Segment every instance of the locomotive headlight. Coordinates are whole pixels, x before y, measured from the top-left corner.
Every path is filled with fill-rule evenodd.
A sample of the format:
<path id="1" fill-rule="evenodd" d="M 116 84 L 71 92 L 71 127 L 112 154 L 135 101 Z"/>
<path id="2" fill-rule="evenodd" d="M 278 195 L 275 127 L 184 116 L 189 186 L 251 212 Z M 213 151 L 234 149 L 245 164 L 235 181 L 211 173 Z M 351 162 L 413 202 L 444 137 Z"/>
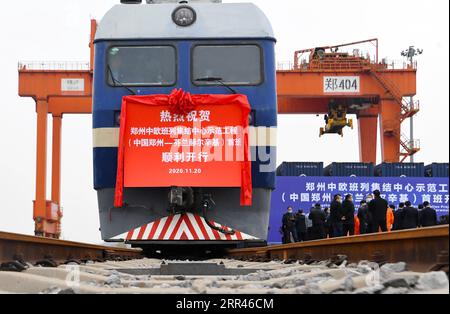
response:
<path id="1" fill-rule="evenodd" d="M 188 6 L 182 6 L 178 8 L 173 12 L 172 16 L 173 22 L 179 26 L 185 27 L 190 26 L 195 23 L 197 17 L 194 9 Z"/>

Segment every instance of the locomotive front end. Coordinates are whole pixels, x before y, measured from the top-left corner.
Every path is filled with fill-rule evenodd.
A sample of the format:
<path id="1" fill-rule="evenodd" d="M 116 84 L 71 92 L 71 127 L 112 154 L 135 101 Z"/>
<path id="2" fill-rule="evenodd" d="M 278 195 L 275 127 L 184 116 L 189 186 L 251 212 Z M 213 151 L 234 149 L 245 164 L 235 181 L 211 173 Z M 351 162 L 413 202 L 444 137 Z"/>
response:
<path id="1" fill-rule="evenodd" d="M 94 93 L 94 184 L 98 194 L 102 238 L 106 241 L 122 241 L 143 247 L 173 244 L 199 244 L 234 246 L 259 245 L 266 243 L 272 190 L 275 185 L 277 108 L 276 104 L 274 47 L 275 41 L 270 24 L 264 14 L 253 4 L 223 4 L 218 1 L 147 1 L 147 4 L 123 4 L 113 7 L 100 23 L 95 42 Z"/>

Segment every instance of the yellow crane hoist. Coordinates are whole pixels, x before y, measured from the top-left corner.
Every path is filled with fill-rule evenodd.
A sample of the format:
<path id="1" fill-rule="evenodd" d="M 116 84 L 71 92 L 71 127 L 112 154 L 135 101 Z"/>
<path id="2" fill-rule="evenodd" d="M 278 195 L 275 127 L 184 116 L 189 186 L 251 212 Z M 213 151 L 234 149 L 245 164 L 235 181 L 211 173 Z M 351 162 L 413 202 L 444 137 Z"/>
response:
<path id="1" fill-rule="evenodd" d="M 330 103 L 330 108 L 328 113 L 325 117 L 325 121 L 326 123 L 325 128 L 320 128 L 320 137 L 326 134 L 338 134 L 343 136 L 343 128 L 348 127 L 353 128 L 353 119 L 347 119 L 347 108 L 341 105 L 336 106 Z"/>

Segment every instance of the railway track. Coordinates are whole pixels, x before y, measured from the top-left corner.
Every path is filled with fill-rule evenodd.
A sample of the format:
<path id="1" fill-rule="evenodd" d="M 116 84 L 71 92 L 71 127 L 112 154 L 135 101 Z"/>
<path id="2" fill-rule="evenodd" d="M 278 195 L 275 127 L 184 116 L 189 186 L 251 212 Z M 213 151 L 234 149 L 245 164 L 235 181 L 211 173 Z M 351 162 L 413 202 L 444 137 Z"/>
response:
<path id="1" fill-rule="evenodd" d="M 389 234 L 337 239 L 300 244 L 230 251 L 227 257 L 202 261 L 170 260 L 143 258 L 140 251 L 114 248 L 10 234 L 0 233 L 0 261 L 4 267 L 0 273 L 0 293 L 83 294 L 153 294 L 175 295 L 192 294 L 244 294 L 248 295 L 275 294 L 384 294 L 449 293 L 448 268 L 448 252 L 446 265 L 441 253 L 441 264 L 435 262 L 435 254 L 448 248 L 448 226 L 428 229 L 409 231 Z M 15 263 L 23 265 L 23 269 L 14 268 Z"/>
<path id="2" fill-rule="evenodd" d="M 422 272 L 433 270 L 442 270 L 448 273 L 449 227 L 449 225 L 435 227 L 359 236 L 339 238 L 284 245 L 228 251 L 229 257 L 247 260 L 298 260 L 307 262 L 339 259 L 339 256 L 345 256 L 347 261 L 351 263 L 357 263 L 362 260 L 369 260 L 381 264 L 386 263 L 405 262 L 411 270 Z"/>
<path id="3" fill-rule="evenodd" d="M 89 261 L 96 261 L 100 262 L 110 260 L 114 260 L 135 259 L 143 257 L 141 250 L 119 248 L 74 242 L 10 233 L 0 232 L 0 270 L 22 271 L 28 265 L 34 265 L 48 267 L 55 267 L 62 264 L 72 263 L 76 263 L 80 264 Z"/>

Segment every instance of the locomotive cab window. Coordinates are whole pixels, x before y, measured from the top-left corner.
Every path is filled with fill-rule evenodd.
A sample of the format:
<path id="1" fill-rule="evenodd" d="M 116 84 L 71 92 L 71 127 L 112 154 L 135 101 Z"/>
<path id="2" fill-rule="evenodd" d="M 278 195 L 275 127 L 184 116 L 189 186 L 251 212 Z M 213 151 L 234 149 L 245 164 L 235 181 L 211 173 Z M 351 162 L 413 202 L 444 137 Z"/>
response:
<path id="1" fill-rule="evenodd" d="M 207 45 L 203 46 L 197 46 L 193 49 L 192 58 L 192 77 L 194 85 L 217 85 L 217 81 L 230 85 L 259 85 L 262 81 L 262 56 L 260 47 L 256 45 L 226 45 L 218 46 Z"/>
<path id="2" fill-rule="evenodd" d="M 173 86 L 176 82 L 176 51 L 174 47 L 170 46 L 152 46 L 150 47 L 113 47 L 109 49 L 107 60 L 107 81 L 110 86 Z"/>

